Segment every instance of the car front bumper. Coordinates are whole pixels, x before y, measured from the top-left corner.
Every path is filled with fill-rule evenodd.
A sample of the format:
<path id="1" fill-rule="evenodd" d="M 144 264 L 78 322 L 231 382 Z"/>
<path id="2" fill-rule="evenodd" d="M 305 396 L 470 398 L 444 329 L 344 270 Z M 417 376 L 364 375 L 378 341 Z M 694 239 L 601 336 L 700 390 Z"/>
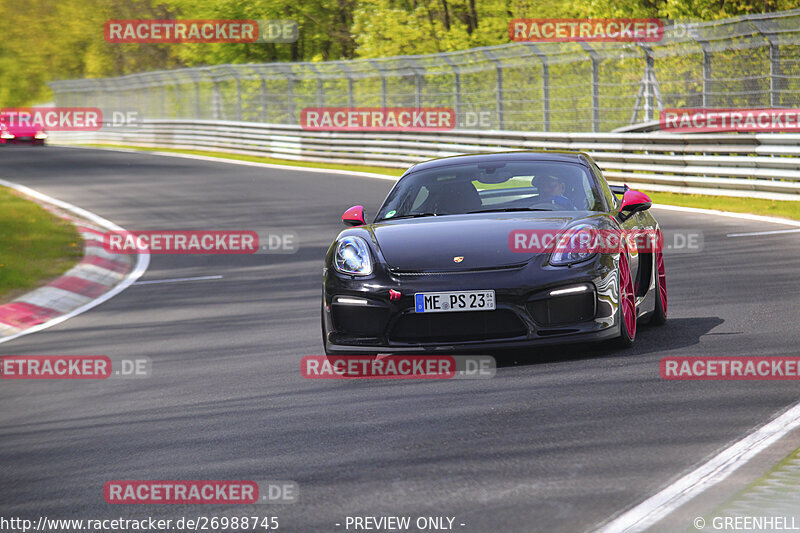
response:
<path id="1" fill-rule="evenodd" d="M 612 256 L 599 256 L 594 260 L 567 268 L 543 266 L 481 272 L 399 275 L 384 270 L 366 278 L 347 276 L 327 270 L 324 277 L 324 295 L 322 313 L 324 342 L 328 354 L 472 352 L 583 342 L 596 342 L 618 336 L 617 305 L 619 293 L 617 271 Z M 466 311 L 443 313 L 415 313 L 414 294 L 424 292 L 479 290 L 495 290 L 496 309 L 492 311 Z M 550 296 L 552 291 L 582 285 L 591 289 L 579 295 Z M 389 298 L 389 290 L 399 291 L 402 295 L 396 301 Z"/>

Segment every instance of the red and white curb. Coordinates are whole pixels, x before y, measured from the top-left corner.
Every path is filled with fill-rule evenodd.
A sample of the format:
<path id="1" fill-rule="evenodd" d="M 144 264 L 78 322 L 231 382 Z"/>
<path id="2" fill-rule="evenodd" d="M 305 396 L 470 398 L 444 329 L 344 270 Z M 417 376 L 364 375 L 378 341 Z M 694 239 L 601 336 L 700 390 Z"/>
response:
<path id="1" fill-rule="evenodd" d="M 57 216 L 70 221 L 78 230 L 84 241 L 84 257 L 78 264 L 57 279 L 10 302 L 0 306 L 0 343 L 50 327 L 82 313 L 106 301 L 126 288 L 143 275 L 149 264 L 149 254 L 139 254 L 135 256 L 111 254 L 104 249 L 102 244 L 103 234 L 109 231 L 125 231 L 121 227 L 88 211 L 45 195 L 27 187 L 0 179 L 0 185 L 13 189 L 29 197 Z"/>

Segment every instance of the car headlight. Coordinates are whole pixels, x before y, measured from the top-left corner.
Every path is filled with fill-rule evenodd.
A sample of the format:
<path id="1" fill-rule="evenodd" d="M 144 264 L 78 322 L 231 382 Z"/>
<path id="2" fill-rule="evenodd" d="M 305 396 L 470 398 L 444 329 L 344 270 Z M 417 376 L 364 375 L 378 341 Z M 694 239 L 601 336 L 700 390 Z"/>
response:
<path id="1" fill-rule="evenodd" d="M 333 262 L 334 268 L 338 271 L 345 274 L 365 276 L 373 273 L 373 265 L 367 242 L 362 237 L 352 236 L 347 236 L 339 240 L 336 247 Z"/>
<path id="2" fill-rule="evenodd" d="M 0 135 L 3 139 L 14 139 L 15 137 L 14 135 L 5 131 L 3 131 Z"/>
<path id="3" fill-rule="evenodd" d="M 35 139 L 45 139 L 47 138 L 47 134 L 43 131 L 37 131 L 35 135 Z"/>
<path id="4" fill-rule="evenodd" d="M 563 266 L 584 261 L 589 259 L 597 253 L 595 246 L 598 231 L 596 227 L 590 224 L 579 224 L 567 230 L 558 237 L 555 244 L 555 250 L 551 255 L 549 263 L 556 266 Z"/>

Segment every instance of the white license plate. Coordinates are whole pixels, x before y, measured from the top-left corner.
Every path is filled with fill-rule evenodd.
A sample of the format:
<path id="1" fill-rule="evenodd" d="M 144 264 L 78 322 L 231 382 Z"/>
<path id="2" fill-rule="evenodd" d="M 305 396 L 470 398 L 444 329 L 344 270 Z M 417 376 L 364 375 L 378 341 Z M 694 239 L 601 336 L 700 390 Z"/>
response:
<path id="1" fill-rule="evenodd" d="M 440 292 L 415 293 L 415 310 L 417 313 L 428 312 L 449 312 L 466 311 L 495 310 L 495 291 L 491 290 L 476 291 Z"/>

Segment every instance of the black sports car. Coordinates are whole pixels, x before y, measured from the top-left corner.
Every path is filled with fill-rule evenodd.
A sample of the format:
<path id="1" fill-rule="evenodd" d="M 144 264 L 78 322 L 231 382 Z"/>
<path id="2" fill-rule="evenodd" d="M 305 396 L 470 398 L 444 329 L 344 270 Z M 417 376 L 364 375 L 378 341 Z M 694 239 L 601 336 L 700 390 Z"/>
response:
<path id="1" fill-rule="evenodd" d="M 660 325 L 666 320 L 667 302 L 665 270 L 661 248 L 650 241 L 625 237 L 618 248 L 577 246 L 530 246 L 526 238 L 554 236 L 557 242 L 570 242 L 599 235 L 660 234 L 658 223 L 648 211 L 652 202 L 645 194 L 625 188 L 612 190 L 591 158 L 584 153 L 524 151 L 447 157 L 412 166 L 393 187 L 371 224 L 366 224 L 363 206 L 350 207 L 341 218 L 349 227 L 340 233 L 326 254 L 323 280 L 322 331 L 326 354 L 427 353 L 446 351 L 482 351 L 547 344 L 615 339 L 620 346 L 629 346 L 635 338 L 639 317 Z M 527 246 L 515 247 L 516 239 Z"/>

